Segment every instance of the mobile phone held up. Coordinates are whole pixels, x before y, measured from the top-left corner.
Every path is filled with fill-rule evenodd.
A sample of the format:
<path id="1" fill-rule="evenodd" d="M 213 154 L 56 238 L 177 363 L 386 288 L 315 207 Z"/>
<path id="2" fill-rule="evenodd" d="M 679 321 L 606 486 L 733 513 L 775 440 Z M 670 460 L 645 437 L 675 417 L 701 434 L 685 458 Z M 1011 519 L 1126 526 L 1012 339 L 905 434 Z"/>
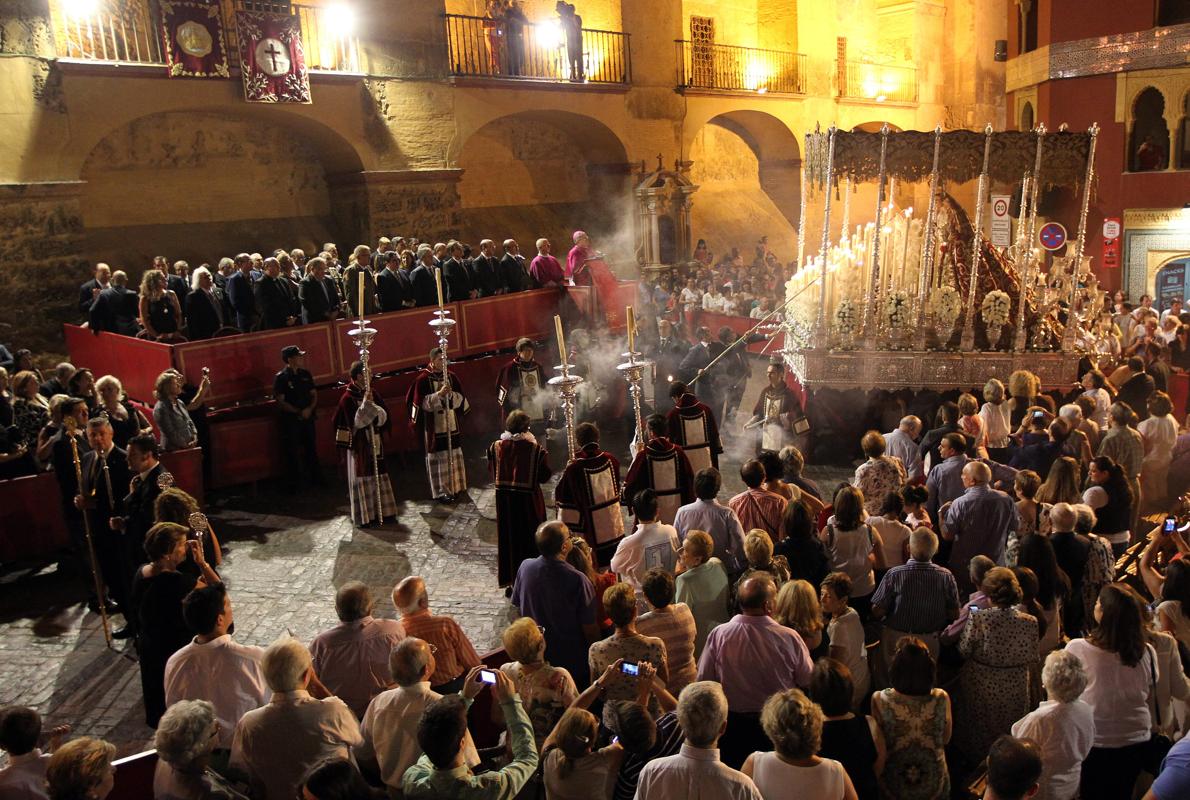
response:
<path id="1" fill-rule="evenodd" d="M 1164 522 L 1163 530 L 1165 534 L 1172 534 L 1177 528 L 1177 521 L 1175 517 L 1167 517 Z"/>
<path id="2" fill-rule="evenodd" d="M 625 662 L 621 665 L 620 669 L 622 673 L 633 676 L 639 676 L 639 667 L 636 663 Z"/>
<path id="3" fill-rule="evenodd" d="M 479 680 L 485 684 L 494 685 L 496 684 L 497 680 L 495 671 L 485 669 L 480 671 L 479 676 Z"/>

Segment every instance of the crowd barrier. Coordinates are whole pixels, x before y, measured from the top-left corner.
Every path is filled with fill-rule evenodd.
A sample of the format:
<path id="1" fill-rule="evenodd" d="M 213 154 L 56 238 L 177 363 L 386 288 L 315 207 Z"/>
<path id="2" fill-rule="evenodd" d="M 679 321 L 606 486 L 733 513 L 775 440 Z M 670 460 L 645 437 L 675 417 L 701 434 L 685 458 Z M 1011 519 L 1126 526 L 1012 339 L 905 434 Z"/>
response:
<path id="1" fill-rule="evenodd" d="M 59 486 L 54 473 L 42 473 L 37 475 L 4 481 L 0 481 L 0 563 L 51 558 L 71 544 L 66 525 Z M 202 473 L 202 451 L 196 448 L 162 454 L 162 464 L 174 477 L 176 485 L 194 496 L 201 506 L 204 496 Z"/>

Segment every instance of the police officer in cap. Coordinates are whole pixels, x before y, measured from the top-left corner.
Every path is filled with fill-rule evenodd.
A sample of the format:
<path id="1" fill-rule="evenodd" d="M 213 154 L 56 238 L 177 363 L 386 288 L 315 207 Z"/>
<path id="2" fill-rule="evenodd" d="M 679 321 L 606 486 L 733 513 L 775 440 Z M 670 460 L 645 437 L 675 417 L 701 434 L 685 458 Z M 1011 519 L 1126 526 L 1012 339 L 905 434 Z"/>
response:
<path id="1" fill-rule="evenodd" d="M 284 347 L 281 354 L 286 366 L 275 375 L 273 394 L 280 410 L 281 432 L 285 454 L 288 486 L 292 490 L 296 489 L 300 478 L 301 464 L 305 464 L 311 482 L 318 487 L 325 484 L 317 456 L 315 430 L 315 411 L 317 403 L 317 395 L 312 375 L 305 367 L 305 352 L 295 345 Z"/>

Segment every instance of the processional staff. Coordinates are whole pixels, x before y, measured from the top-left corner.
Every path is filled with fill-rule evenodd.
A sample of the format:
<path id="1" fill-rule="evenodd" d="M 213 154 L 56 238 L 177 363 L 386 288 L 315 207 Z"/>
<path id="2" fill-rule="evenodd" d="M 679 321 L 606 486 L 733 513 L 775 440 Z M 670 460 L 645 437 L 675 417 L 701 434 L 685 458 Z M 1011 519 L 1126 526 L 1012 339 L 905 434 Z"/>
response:
<path id="1" fill-rule="evenodd" d="M 95 551 L 89 516 L 85 507 L 81 509 L 84 525 L 84 532 L 91 571 L 106 643 L 109 648 L 113 648 L 113 637 L 106 605 L 106 588 L 103 583 Z M 78 449 L 76 420 L 72 417 L 64 417 L 64 423 L 71 447 L 76 483 L 81 493 L 83 482 L 81 462 Z M 108 483 L 109 499 L 111 494 L 110 477 Z"/>
<path id="2" fill-rule="evenodd" d="M 347 331 L 359 349 L 359 355 L 364 377 L 364 401 L 371 400 L 370 346 L 377 335 L 377 330 L 369 326 L 369 321 L 364 318 L 365 298 L 365 275 L 362 265 L 360 265 L 358 291 L 358 314 L 357 327 Z M 373 459 L 374 485 L 376 500 L 377 521 L 383 520 L 383 507 L 381 487 L 379 445 L 380 441 L 380 433 L 369 423 L 367 431 Z"/>
<path id="3" fill-rule="evenodd" d="M 554 319 L 561 364 L 555 367 L 561 374 L 552 378 L 547 382 L 558 391 L 563 412 L 569 461 L 574 461 L 576 450 L 574 432 L 575 425 L 574 412 L 578 386 L 585 380 L 579 376 L 571 375 L 562 322 L 560 315 L 555 315 Z"/>

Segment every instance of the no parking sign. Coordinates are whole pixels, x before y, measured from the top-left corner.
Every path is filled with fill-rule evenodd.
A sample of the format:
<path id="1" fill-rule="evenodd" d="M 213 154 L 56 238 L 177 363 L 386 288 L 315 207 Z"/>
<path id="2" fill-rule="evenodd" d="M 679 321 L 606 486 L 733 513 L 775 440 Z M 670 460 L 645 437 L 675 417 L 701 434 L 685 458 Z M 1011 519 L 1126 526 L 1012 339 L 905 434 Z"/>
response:
<path id="1" fill-rule="evenodd" d="M 1060 249 L 1067 243 L 1067 232 L 1065 228 L 1062 224 L 1055 222 L 1048 222 L 1040 230 L 1038 236 L 1040 245 L 1048 251 L 1055 251 Z"/>

